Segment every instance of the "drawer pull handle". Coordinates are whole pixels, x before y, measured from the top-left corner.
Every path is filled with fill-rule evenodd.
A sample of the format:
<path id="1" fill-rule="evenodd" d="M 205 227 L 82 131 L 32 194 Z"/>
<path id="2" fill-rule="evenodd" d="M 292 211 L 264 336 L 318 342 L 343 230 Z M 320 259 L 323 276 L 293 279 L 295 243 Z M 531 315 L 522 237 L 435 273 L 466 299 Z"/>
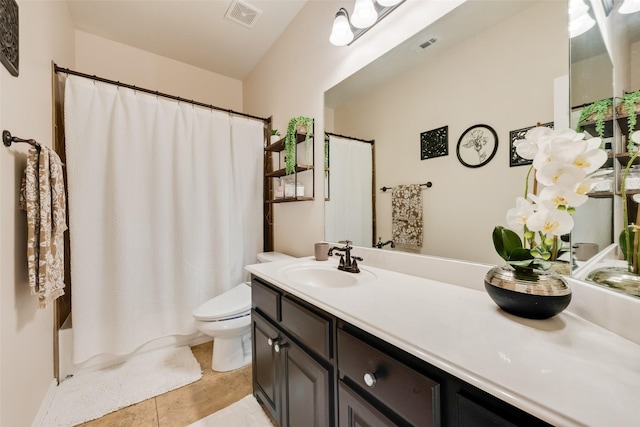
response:
<path id="1" fill-rule="evenodd" d="M 363 378 L 364 382 L 368 387 L 372 388 L 376 385 L 377 379 L 376 375 L 377 374 L 366 371 L 364 374 Z"/>
<path id="2" fill-rule="evenodd" d="M 280 352 L 280 350 L 288 346 L 288 344 L 284 343 L 280 344 L 276 343 L 274 347 L 275 352 L 278 353 Z"/>
<path id="3" fill-rule="evenodd" d="M 269 337 L 267 341 L 267 342 L 270 347 L 280 339 L 277 337 L 273 338 Z"/>

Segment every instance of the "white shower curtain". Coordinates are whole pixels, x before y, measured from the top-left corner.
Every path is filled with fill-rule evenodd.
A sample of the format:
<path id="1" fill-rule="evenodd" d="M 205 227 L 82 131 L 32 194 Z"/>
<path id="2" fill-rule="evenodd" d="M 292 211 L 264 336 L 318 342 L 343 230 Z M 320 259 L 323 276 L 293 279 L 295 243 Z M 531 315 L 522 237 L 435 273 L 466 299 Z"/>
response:
<path id="1" fill-rule="evenodd" d="M 354 245 L 364 246 L 368 247 L 372 246 L 372 208 L 372 166 L 372 144 L 336 136 L 329 135 L 329 157 L 330 200 L 325 203 L 325 240 L 335 242 L 347 239 L 352 241 Z"/>
<path id="2" fill-rule="evenodd" d="M 174 335 L 187 335 L 196 332 L 192 311 L 196 306 L 245 280 L 244 264 L 254 263 L 262 245 L 262 227 L 263 121 L 244 118 L 74 76 L 68 76 L 65 93 L 65 121 L 70 227 L 74 363 L 81 363 L 98 354 L 123 355 L 156 338 Z"/>

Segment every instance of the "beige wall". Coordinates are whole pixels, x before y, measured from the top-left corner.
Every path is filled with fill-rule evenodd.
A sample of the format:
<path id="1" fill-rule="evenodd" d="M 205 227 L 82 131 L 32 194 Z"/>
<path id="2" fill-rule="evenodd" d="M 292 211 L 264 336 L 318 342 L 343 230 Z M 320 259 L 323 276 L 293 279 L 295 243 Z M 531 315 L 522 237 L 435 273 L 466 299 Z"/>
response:
<path id="1" fill-rule="evenodd" d="M 417 0 L 409 0 L 361 38 L 348 47 L 333 47 L 328 40 L 334 16 L 339 8 L 348 5 L 343 1 L 309 1 L 259 64 L 244 82 L 244 112 L 264 116 L 273 115 L 275 129 L 286 129 L 289 118 L 303 115 L 315 118 L 315 133 L 321 136 L 324 129 L 324 92 L 331 87 L 417 32 L 464 1 L 428 2 Z M 315 201 L 277 204 L 274 211 L 275 249 L 296 256 L 304 256 L 313 254 L 313 242 L 324 239 L 323 169 L 316 167 L 315 176 L 316 184 Z M 323 145 L 320 141 L 316 143 L 315 165 L 323 165 Z"/>
<path id="2" fill-rule="evenodd" d="M 242 111 L 242 81 L 217 74 L 161 56 L 80 31 L 76 31 L 76 49 L 75 70 L 85 73 L 165 93 L 236 111 Z M 62 67 L 69 68 L 64 64 L 57 64 Z"/>
<path id="3" fill-rule="evenodd" d="M 567 20 L 566 4 L 558 2 L 542 2 L 460 44 L 391 83 L 371 91 L 335 111 L 335 132 L 376 141 L 376 171 L 377 187 L 433 181 L 433 187 L 423 192 L 424 216 L 424 235 L 422 253 L 479 262 L 496 263 L 501 262 L 492 245 L 491 235 L 494 225 L 505 225 L 505 214 L 515 203 L 515 198 L 524 194 L 525 177 L 529 167 L 509 167 L 509 131 L 554 121 L 553 84 L 555 78 L 568 73 Z M 456 151 L 458 139 L 466 129 L 476 124 L 487 124 L 497 132 L 499 141 L 497 154 L 488 164 L 479 168 L 467 168 L 458 161 Z M 420 161 L 420 133 L 448 125 L 448 156 Z M 391 193 L 376 192 L 377 234 L 385 240 L 391 238 Z"/>
<path id="4" fill-rule="evenodd" d="M 9 148 L 2 147 L 0 155 L 0 181 L 2 188 L 2 203 L 0 207 L 1 282 L 0 291 L 1 334 L 0 399 L 1 416 L 0 426 L 30 426 L 53 379 L 53 309 L 38 310 L 37 299 L 29 294 L 26 266 L 26 224 L 24 212 L 18 210 L 18 191 L 26 160 L 26 144 L 16 144 Z M 0 67 L 0 84 L 2 95 L 0 102 L 0 128 L 9 130 L 15 135 L 25 138 L 33 138 L 48 146 L 52 146 L 52 108 L 51 61 L 73 65 L 74 33 L 66 2 L 54 1 L 19 1 L 19 38 L 20 74 L 17 78 L 10 75 L 4 67 Z"/>

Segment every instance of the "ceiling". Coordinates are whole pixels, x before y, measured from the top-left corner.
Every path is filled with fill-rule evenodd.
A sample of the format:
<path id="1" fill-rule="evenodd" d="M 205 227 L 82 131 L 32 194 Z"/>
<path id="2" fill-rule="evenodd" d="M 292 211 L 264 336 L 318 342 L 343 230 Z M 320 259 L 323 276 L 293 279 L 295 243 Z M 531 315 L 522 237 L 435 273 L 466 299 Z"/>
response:
<path id="1" fill-rule="evenodd" d="M 239 0 L 243 3 L 261 12 L 254 20 L 251 29 L 224 17 L 234 0 L 67 0 L 74 24 L 76 29 L 166 57 L 242 81 L 254 68 L 308 0 Z"/>

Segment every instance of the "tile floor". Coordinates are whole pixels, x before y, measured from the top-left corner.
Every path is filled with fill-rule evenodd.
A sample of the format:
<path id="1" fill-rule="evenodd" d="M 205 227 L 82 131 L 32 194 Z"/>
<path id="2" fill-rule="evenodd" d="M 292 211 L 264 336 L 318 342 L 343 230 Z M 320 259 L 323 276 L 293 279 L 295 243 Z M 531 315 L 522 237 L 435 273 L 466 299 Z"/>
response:
<path id="1" fill-rule="evenodd" d="M 192 347 L 192 352 L 200 364 L 203 372 L 202 379 L 185 386 L 106 415 L 98 419 L 78 425 L 82 427 L 184 427 L 202 418 L 239 400 L 252 392 L 251 365 L 234 371 L 222 373 L 211 371 L 212 341 Z"/>

